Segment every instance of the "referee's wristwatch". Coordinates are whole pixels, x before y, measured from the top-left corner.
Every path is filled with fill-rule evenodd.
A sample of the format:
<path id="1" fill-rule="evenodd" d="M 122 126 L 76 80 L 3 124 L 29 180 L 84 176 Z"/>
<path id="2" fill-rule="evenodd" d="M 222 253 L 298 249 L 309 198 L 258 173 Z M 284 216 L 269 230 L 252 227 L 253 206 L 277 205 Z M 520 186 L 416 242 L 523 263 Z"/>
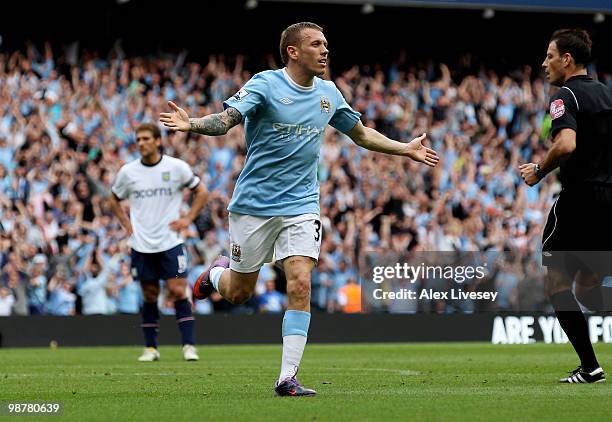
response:
<path id="1" fill-rule="evenodd" d="M 539 181 L 540 180 L 545 176 L 541 171 L 540 165 L 539 164 L 535 164 L 535 172 L 534 172 Z"/>

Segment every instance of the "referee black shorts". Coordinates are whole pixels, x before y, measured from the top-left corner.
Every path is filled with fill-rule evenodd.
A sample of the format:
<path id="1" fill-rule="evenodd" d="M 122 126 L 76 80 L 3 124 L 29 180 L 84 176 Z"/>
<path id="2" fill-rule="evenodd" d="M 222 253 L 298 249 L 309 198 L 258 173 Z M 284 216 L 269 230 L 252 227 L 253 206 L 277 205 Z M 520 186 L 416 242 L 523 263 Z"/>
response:
<path id="1" fill-rule="evenodd" d="M 594 272 L 603 276 L 612 274 L 612 187 L 600 185 L 585 185 L 587 184 L 563 189 L 557 198 L 549 214 L 544 230 L 542 241 L 542 265 L 564 268 L 574 275 L 577 270 Z"/>

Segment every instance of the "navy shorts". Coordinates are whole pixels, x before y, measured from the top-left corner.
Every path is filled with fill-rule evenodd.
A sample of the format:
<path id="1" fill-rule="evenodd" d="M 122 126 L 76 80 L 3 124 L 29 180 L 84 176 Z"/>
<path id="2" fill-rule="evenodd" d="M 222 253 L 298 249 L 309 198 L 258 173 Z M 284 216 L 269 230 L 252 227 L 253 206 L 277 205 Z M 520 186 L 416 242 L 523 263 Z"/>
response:
<path id="1" fill-rule="evenodd" d="M 182 243 L 169 250 L 156 253 L 142 253 L 132 249 L 131 256 L 131 269 L 133 278 L 140 281 L 146 281 L 163 279 L 166 280 L 176 278 L 182 278 L 186 277 L 187 267 L 187 258 L 185 250 Z"/>

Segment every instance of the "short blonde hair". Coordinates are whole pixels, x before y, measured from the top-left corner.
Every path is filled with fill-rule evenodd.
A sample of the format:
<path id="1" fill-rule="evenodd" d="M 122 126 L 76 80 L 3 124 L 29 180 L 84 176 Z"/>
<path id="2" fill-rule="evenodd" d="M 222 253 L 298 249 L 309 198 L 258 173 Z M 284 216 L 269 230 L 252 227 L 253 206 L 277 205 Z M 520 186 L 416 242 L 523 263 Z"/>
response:
<path id="1" fill-rule="evenodd" d="M 301 32 L 305 29 L 314 29 L 323 32 L 323 28 L 316 24 L 309 22 L 299 22 L 291 25 L 284 30 L 281 35 L 280 46 L 280 55 L 283 63 L 287 65 L 289 61 L 289 55 L 288 57 L 287 47 L 291 45 L 298 45 L 301 41 Z"/>

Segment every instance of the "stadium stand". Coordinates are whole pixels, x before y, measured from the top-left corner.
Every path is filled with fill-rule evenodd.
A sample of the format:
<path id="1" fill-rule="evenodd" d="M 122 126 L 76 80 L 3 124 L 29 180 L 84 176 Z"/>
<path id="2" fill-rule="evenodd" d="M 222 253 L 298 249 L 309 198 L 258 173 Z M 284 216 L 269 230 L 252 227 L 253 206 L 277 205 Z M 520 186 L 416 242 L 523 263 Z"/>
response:
<path id="1" fill-rule="evenodd" d="M 401 159 L 366 152 L 330 128 L 322 146 L 319 170 L 324 236 L 319 270 L 313 280 L 313 306 L 331 312 L 343 310 L 337 294 L 350 280 L 358 280 L 369 254 L 391 251 L 513 250 L 525 255 L 538 248 L 541 225 L 558 184 L 553 177 L 531 190 L 521 185 L 517 165 L 541 156 L 546 149 L 548 85 L 527 65 L 502 74 L 486 67 L 472 74 L 460 68 L 450 69 L 443 63 L 418 67 L 400 60 L 388 65 L 354 67 L 332 76 L 349 102 L 361 113 L 364 123 L 398 139 L 409 139 L 424 132 L 444 160 L 434 172 Z M 231 60 L 211 55 L 206 63 L 186 62 L 183 55 L 162 58 L 128 57 L 116 48 L 105 58 L 84 54 L 78 62 L 69 66 L 66 55 L 57 54 L 48 42 L 40 52 L 31 43 L 26 50 L 0 55 L 0 220 L 3 229 L 0 244 L 0 260 L 3 308 L 12 301 L 12 314 L 44 313 L 68 315 L 93 309 L 95 313 L 137 312 L 140 291 L 125 269 L 129 259 L 125 235 L 111 215 L 105 199 L 120 164 L 137 158 L 132 128 L 142 121 L 155 121 L 169 99 L 186 107 L 191 115 L 201 115 L 220 110 L 222 100 L 233 94 L 251 74 L 239 54 Z M 245 154 L 241 127 L 219 138 L 164 133 L 165 153 L 185 159 L 208 186 L 211 194 L 205 211 L 185 233 L 193 267 L 192 277 L 228 244 L 226 207 Z M 540 283 L 527 277 L 505 276 L 503 270 L 496 274 L 497 283 L 505 283 L 500 304 L 505 310 L 519 309 L 519 283 Z M 271 267 L 261 273 L 258 293 L 265 294 L 267 281 L 283 276 Z M 198 306 L 201 313 L 230 309 L 215 298 Z M 257 297 L 240 311 L 252 312 L 258 308 Z M 543 301 L 530 297 L 529 310 L 538 310 Z M 444 312 L 447 306 L 437 304 L 437 311 Z"/>

